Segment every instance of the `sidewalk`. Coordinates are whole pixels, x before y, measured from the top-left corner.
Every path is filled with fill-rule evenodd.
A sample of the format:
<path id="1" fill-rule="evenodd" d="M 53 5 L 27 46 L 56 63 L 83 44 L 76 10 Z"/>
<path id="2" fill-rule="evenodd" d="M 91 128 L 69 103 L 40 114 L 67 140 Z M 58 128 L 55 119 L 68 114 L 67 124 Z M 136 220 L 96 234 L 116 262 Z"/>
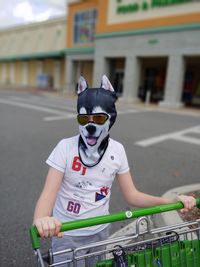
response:
<path id="1" fill-rule="evenodd" d="M 158 227 L 159 227 L 172 224 L 178 224 L 184 221 L 182 219 L 179 215 L 177 211 L 169 211 L 171 212 L 167 212 L 160 214 L 154 215 L 155 222 L 155 226 Z M 200 190 L 200 183 L 198 184 L 194 184 L 180 187 L 174 188 L 168 191 L 164 194 L 163 193 L 163 197 L 169 198 L 173 198 L 178 194 L 185 194 L 187 195 L 188 193 Z"/>
<path id="2" fill-rule="evenodd" d="M 158 105 L 160 104 L 150 103 L 146 104 L 146 103 L 138 101 L 139 102 L 128 101 L 122 98 L 119 98 L 116 103 L 117 106 L 122 107 L 126 106 L 126 108 L 131 109 L 145 109 L 151 111 L 156 111 L 160 112 L 176 114 L 183 115 L 195 116 L 195 117 L 199 116 L 200 118 L 200 107 L 189 107 L 183 106 L 178 108 L 162 107 Z M 19 92 L 27 92 L 35 94 L 50 96 L 51 97 L 72 98 L 76 99 L 76 94 L 73 92 L 70 93 L 62 91 L 59 91 L 52 88 L 45 88 L 22 86 L 15 86 L 7 85 L 7 86 L 0 84 L 0 90 L 5 90 Z"/>
<path id="3" fill-rule="evenodd" d="M 117 105 L 122 106 L 126 105 L 127 108 L 132 108 L 145 109 L 151 111 L 156 111 L 165 113 L 169 113 L 181 115 L 198 116 L 200 117 L 200 107 L 189 107 L 182 105 L 184 106 L 176 108 L 170 107 L 162 107 L 158 105 L 160 104 L 150 103 L 147 104 L 143 102 L 129 102 L 122 99 L 120 99 L 117 101 Z"/>

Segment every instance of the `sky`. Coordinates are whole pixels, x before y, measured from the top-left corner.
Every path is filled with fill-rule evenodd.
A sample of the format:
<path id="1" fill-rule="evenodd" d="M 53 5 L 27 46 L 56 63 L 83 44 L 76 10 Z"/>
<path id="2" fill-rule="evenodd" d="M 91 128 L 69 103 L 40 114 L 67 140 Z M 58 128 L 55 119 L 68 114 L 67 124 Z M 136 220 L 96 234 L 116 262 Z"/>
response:
<path id="1" fill-rule="evenodd" d="M 35 22 L 44 21 L 50 18 L 62 16 L 66 14 L 66 4 L 67 0 L 0 0 L 0 29 L 10 27 L 17 25 L 20 25 L 32 22 Z"/>

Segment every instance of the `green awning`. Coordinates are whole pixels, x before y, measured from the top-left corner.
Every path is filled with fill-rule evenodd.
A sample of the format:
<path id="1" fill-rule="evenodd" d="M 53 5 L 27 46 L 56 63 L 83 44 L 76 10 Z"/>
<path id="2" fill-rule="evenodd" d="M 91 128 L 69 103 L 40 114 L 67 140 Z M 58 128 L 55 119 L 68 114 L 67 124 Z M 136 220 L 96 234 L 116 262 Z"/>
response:
<path id="1" fill-rule="evenodd" d="M 9 61 L 26 60 L 36 59 L 53 58 L 59 58 L 64 57 L 65 53 L 65 50 L 60 50 L 58 51 L 52 51 L 42 52 L 26 54 L 13 55 L 0 57 L 0 61 Z"/>

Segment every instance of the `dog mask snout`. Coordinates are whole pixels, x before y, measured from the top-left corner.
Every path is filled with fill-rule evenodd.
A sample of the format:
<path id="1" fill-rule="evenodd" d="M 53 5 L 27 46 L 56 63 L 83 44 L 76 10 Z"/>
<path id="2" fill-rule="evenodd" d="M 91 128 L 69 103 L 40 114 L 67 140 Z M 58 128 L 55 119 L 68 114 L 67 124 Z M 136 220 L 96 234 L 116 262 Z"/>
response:
<path id="1" fill-rule="evenodd" d="M 93 125 L 90 124 L 86 126 L 86 129 L 90 135 L 93 135 L 95 133 L 96 129 L 97 128 Z"/>

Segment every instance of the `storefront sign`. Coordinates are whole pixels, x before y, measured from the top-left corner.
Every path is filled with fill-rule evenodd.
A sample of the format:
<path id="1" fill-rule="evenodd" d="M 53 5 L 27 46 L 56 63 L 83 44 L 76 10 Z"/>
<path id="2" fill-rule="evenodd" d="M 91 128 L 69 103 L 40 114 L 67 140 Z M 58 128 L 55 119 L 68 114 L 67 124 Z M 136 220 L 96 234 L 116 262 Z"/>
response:
<path id="1" fill-rule="evenodd" d="M 192 0 L 149 0 L 151 1 L 146 0 L 142 1 L 139 3 L 135 0 L 131 1 L 130 2 L 129 4 L 125 3 L 123 3 L 123 0 L 116 0 L 117 4 L 116 11 L 118 14 L 123 14 L 136 12 L 141 10 L 145 11 L 156 7 L 168 7 L 174 5 L 186 3 L 194 1 Z"/>

